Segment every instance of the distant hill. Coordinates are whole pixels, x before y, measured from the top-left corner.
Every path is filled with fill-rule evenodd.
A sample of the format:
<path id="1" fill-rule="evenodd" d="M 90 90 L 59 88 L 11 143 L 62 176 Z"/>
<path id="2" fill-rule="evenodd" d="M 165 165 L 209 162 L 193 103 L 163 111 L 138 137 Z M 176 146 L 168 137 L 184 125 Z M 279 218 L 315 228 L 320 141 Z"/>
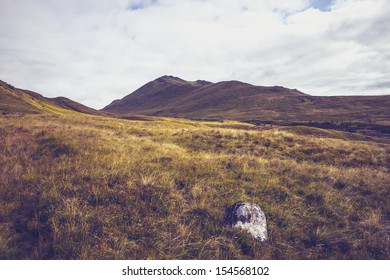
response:
<path id="1" fill-rule="evenodd" d="M 336 96 L 326 97 L 312 96 L 293 89 L 277 86 L 268 87 L 262 86 L 257 86 L 237 81 L 229 81 L 214 83 L 203 81 L 189 82 L 173 76 L 164 76 L 148 83 L 120 100 L 116 100 L 101 110 L 105 112 L 124 114 L 141 114 L 155 116 L 180 117 L 195 119 L 228 119 L 245 121 L 278 123 L 282 124 L 328 122 L 355 122 L 385 124 L 390 124 L 390 95 L 382 96 Z"/>
<path id="2" fill-rule="evenodd" d="M 50 100 L 58 106 L 62 108 L 78 112 L 83 113 L 95 115 L 97 114 L 101 114 L 99 111 L 91 108 L 79 103 L 67 98 L 63 97 L 57 97 L 55 98 L 51 98 Z"/>
<path id="3" fill-rule="evenodd" d="M 101 115 L 103 113 L 88 107 L 64 97 L 47 98 L 40 94 L 27 90 L 19 89 L 7 83 L 0 80 L 0 113 L 4 114 L 11 113 L 39 113 L 44 112 L 63 113 L 68 111 L 72 111 L 89 114 Z"/>

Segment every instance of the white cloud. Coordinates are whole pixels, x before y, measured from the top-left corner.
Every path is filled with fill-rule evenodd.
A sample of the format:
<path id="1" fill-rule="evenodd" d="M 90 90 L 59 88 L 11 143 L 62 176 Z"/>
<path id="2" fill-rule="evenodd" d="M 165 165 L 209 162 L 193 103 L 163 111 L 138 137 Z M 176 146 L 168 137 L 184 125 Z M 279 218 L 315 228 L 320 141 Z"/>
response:
<path id="1" fill-rule="evenodd" d="M 310 94 L 389 94 L 390 54 L 390 21 L 388 17 L 390 6 L 386 0 L 325 0 L 319 4 L 317 0 L 262 1 L 254 0 L 134 0 L 99 1 L 52 0 L 2 0 L 0 4 L 0 78 L 19 87 L 35 90 L 47 96 L 62 95 L 96 108 L 100 108 L 134 90 L 145 83 L 164 74 L 171 74 L 187 79 L 207 79 L 213 81 L 234 79 L 261 85 L 279 85 L 299 89 Z"/>

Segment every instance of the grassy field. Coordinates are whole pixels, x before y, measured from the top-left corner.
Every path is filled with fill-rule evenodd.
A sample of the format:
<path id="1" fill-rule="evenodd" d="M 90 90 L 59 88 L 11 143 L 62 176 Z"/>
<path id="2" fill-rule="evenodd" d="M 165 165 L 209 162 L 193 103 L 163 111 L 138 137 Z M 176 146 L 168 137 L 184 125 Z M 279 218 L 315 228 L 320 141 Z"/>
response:
<path id="1" fill-rule="evenodd" d="M 61 114 L 11 115 L 0 117 L 0 259 L 390 259 L 390 144 L 374 143 L 366 136 L 316 128 L 298 127 L 258 127 L 237 122 L 202 122 L 163 118 L 128 120 L 76 114 Z M 225 209 L 237 201 L 257 202 L 267 215 L 270 240 L 266 243 L 258 243 L 246 233 L 224 223 Z"/>

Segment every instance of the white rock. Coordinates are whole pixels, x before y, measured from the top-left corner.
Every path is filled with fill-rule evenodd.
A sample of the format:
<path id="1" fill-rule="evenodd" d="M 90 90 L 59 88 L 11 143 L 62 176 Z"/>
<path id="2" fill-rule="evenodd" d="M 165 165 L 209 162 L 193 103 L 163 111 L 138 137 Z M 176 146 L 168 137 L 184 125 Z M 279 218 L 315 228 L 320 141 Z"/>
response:
<path id="1" fill-rule="evenodd" d="M 260 241 L 267 241 L 268 237 L 267 230 L 266 218 L 264 213 L 259 206 L 253 203 L 240 203 L 242 202 L 236 204 L 233 210 L 231 217 L 232 224 L 233 228 L 241 228 L 245 230 L 251 234 L 254 238 Z"/>

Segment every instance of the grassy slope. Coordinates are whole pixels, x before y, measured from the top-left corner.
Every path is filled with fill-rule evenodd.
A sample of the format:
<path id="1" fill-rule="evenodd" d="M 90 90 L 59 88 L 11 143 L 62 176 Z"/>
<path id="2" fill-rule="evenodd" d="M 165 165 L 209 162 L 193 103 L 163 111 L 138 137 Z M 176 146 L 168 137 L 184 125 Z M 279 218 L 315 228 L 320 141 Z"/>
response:
<path id="1" fill-rule="evenodd" d="M 41 111 L 37 108 L 34 105 L 30 104 L 21 98 L 20 94 L 17 93 L 15 88 L 1 81 L 0 82 L 0 113 L 7 112 L 7 113 L 11 112 L 28 113 L 37 113 Z"/>
<path id="2" fill-rule="evenodd" d="M 42 112 L 58 114 L 72 114 L 75 112 L 79 112 L 87 114 L 100 115 L 105 115 L 105 114 L 64 97 L 48 98 L 45 97 L 40 94 L 30 91 L 16 88 L 0 80 L 0 113 L 6 114 L 11 113 L 42 113 Z"/>
<path id="3" fill-rule="evenodd" d="M 196 122 L 176 119 L 122 120 L 78 114 L 60 115 L 33 115 L 0 117 L 0 259 L 236 259 L 389 259 L 390 203 L 389 199 L 390 167 L 389 145 L 370 142 L 363 136 L 303 127 L 277 128 L 260 128 L 234 122 L 216 123 Z M 224 225 L 225 208 L 237 201 L 253 201 L 262 207 L 268 219 L 270 241 L 264 245 L 252 240 L 247 234 Z"/>

